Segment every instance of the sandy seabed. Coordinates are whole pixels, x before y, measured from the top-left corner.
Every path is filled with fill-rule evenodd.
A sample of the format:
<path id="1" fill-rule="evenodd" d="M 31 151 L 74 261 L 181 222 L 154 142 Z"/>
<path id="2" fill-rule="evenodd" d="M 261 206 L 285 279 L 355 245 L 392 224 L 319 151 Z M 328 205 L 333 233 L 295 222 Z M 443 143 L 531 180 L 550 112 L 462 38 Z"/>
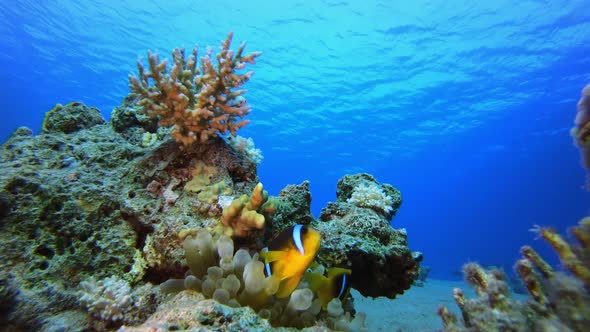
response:
<path id="1" fill-rule="evenodd" d="M 355 291 L 352 292 L 355 302 L 355 309 L 359 312 L 367 313 L 365 324 L 370 332 L 379 331 L 395 332 L 400 331 L 407 332 L 440 331 L 442 327 L 442 321 L 436 312 L 441 305 L 445 305 L 451 311 L 459 315 L 459 310 L 453 299 L 453 288 L 458 287 L 465 291 L 466 297 L 473 297 L 474 293 L 462 280 L 453 281 L 429 279 L 423 287 L 413 287 L 402 295 L 393 300 L 385 298 L 365 298 Z"/>

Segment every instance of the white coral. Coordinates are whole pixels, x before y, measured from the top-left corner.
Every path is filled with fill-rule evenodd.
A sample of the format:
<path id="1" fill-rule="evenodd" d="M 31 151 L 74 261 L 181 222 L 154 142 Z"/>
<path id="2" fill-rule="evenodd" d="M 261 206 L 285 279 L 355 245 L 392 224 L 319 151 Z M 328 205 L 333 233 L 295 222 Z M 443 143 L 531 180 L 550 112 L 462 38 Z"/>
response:
<path id="1" fill-rule="evenodd" d="M 393 197 L 386 195 L 384 191 L 377 184 L 373 183 L 365 184 L 367 183 L 361 183 L 353 189 L 353 192 L 351 196 L 346 202 L 352 203 L 360 207 L 371 208 L 376 208 L 382 210 L 387 213 L 392 212 Z"/>
<path id="2" fill-rule="evenodd" d="M 113 276 L 97 281 L 92 277 L 80 283 L 80 302 L 88 311 L 91 315 L 102 320 L 111 321 L 115 321 L 123 319 L 125 314 L 132 306 L 134 302 L 129 284 L 124 280 L 116 276 Z"/>
<path id="3" fill-rule="evenodd" d="M 234 137 L 229 135 L 226 140 L 231 147 L 240 154 L 249 158 L 257 164 L 260 164 L 263 158 L 262 151 L 254 146 L 254 142 L 252 138 L 245 138 L 238 135 Z"/>

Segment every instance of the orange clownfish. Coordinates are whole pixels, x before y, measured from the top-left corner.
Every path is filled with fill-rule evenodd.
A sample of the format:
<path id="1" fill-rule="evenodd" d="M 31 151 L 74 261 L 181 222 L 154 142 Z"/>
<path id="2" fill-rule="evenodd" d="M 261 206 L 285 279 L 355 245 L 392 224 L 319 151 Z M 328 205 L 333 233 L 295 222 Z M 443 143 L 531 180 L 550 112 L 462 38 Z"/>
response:
<path id="1" fill-rule="evenodd" d="M 302 276 L 314 259 L 319 249 L 321 241 L 320 233 L 311 228 L 298 224 L 283 231 L 271 241 L 268 248 L 263 249 L 261 256 L 265 259 L 265 275 L 277 278 L 280 282 L 277 293 L 274 295 L 278 298 L 284 298 L 290 295 L 296 288 Z"/>
<path id="2" fill-rule="evenodd" d="M 324 310 L 327 310 L 328 303 L 335 298 L 339 298 L 344 304 L 350 291 L 350 287 L 348 281 L 352 270 L 337 267 L 333 267 L 328 269 L 327 277 L 322 274 L 313 272 L 309 272 L 305 274 L 305 278 L 309 281 L 310 287 L 317 295 L 321 303 Z"/>

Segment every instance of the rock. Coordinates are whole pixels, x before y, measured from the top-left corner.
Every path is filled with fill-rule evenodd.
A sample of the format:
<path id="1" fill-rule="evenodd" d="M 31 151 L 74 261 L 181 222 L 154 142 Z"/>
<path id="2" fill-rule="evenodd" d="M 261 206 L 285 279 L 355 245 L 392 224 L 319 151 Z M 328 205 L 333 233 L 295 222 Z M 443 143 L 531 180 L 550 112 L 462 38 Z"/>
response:
<path id="1" fill-rule="evenodd" d="M 42 126 L 42 133 L 55 133 L 59 132 L 67 134 L 75 132 L 84 129 L 90 128 L 96 125 L 105 123 L 104 119 L 97 108 L 93 107 L 88 107 L 80 102 L 72 102 L 62 106 L 61 104 L 57 104 L 53 109 L 46 113 Z"/>
<path id="2" fill-rule="evenodd" d="M 182 187 L 190 178 L 190 167 L 200 159 L 218 167 L 237 195 L 252 189 L 257 180 L 255 163 L 240 158 L 220 139 L 182 149 L 168 137 L 149 147 L 132 144 L 109 125 L 96 125 L 104 122 L 96 109 L 87 107 L 80 103 L 71 103 L 65 106 L 58 106 L 47 113 L 42 135 L 32 136 L 28 130 L 19 130 L 0 148 L 0 158 L 3 170 L 0 174 L 0 234 L 2 270 L 11 272 L 0 283 L 2 291 L 11 302 L 3 313 L 4 319 L 0 326 L 11 326 L 26 330 L 50 329 L 52 322 L 61 324 L 64 320 L 48 320 L 59 313 L 74 310 L 81 311 L 77 289 L 79 282 L 90 276 L 99 279 L 116 274 L 136 287 L 149 282 L 159 283 L 171 277 L 183 275 L 181 242 L 177 240 L 177 232 L 187 228 L 201 228 L 216 221 L 200 214 L 196 194 L 184 192 Z M 180 195 L 174 206 L 166 206 L 161 192 L 150 193 L 147 186 L 154 181 L 167 185 L 174 180 L 177 186 L 171 189 Z M 149 314 L 149 308 L 142 308 Z"/>
<path id="3" fill-rule="evenodd" d="M 419 275 L 422 254 L 418 252 L 412 252 L 408 246 L 406 233 L 405 229 L 396 230 L 389 225 L 388 218 L 394 215 L 401 204 L 401 195 L 397 189 L 390 185 L 386 184 L 381 185 L 382 190 L 393 198 L 393 209 L 388 213 L 382 210 L 369 207 L 361 207 L 347 201 L 351 196 L 355 186 L 366 181 L 378 184 L 374 178 L 367 174 L 345 175 L 338 183 L 337 190 L 337 201 L 329 203 L 322 211 L 318 220 L 310 225 L 322 233 L 322 245 L 317 259 L 325 266 L 335 266 L 349 268 L 353 271 L 350 280 L 351 286 L 359 291 L 362 295 L 375 297 L 382 296 L 392 298 L 410 288 Z"/>

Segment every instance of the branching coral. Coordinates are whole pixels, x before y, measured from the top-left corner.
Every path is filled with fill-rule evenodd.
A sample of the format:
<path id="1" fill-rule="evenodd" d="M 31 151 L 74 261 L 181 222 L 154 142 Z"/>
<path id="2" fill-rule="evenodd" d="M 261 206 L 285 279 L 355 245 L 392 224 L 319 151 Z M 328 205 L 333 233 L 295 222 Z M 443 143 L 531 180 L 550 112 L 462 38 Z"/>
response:
<path id="1" fill-rule="evenodd" d="M 184 48 L 172 51 L 173 67 L 168 71 L 167 60 L 160 61 L 159 56 L 148 51 L 149 70 L 144 69 L 142 61 L 138 61 L 138 76 L 130 75 L 129 79 L 131 91 L 140 96 L 138 103 L 151 118 L 159 118 L 158 126 L 163 127 L 173 126 L 171 134 L 176 141 L 184 145 L 189 145 L 197 141 L 205 142 L 215 135 L 229 133 L 234 136 L 239 129 L 247 124 L 249 120 L 241 120 L 250 110 L 243 95 L 247 90 L 237 90 L 254 74 L 253 70 L 239 75 L 238 71 L 244 68 L 246 63 L 255 64 L 255 58 L 262 54 L 257 52 L 242 55 L 246 44 L 242 43 L 236 52 L 230 49 L 232 34 L 230 32 L 221 46 L 221 51 L 215 56 L 217 67 L 212 58 L 212 49 L 208 48 L 204 57 L 200 57 L 201 67 L 197 66 L 198 48 L 194 48 L 192 55 L 186 58 Z"/>
<path id="2" fill-rule="evenodd" d="M 522 303 L 511 298 L 503 274 L 496 271 L 485 271 L 478 265 L 472 262 L 464 266 L 465 281 L 475 287 L 477 298 L 468 300 L 460 289 L 454 289 L 454 297 L 462 313 L 463 318 L 462 325 L 458 323 L 457 318 L 444 307 L 438 310 L 446 331 L 586 331 L 590 323 L 590 216 L 580 221 L 579 225 L 571 228 L 571 232 L 577 240 L 579 244 L 570 244 L 552 229 L 538 227 L 533 230 L 551 245 L 559 257 L 564 267 L 572 273 L 571 275 L 556 271 L 547 263 L 529 246 L 522 247 L 521 252 L 523 258 L 517 261 L 515 269 L 531 296 L 528 302 Z"/>

